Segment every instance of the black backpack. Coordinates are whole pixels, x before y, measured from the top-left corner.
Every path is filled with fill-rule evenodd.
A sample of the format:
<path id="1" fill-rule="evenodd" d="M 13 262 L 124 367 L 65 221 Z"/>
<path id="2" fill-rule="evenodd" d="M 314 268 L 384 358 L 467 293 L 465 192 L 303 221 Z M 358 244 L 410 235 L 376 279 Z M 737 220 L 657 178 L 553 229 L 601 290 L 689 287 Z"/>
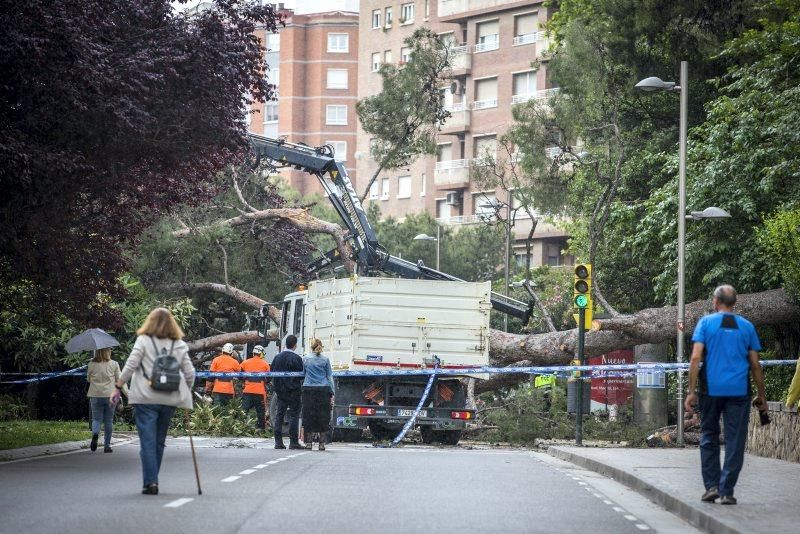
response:
<path id="1" fill-rule="evenodd" d="M 153 338 L 151 336 L 151 341 L 153 345 L 155 357 L 150 377 L 147 376 L 143 366 L 140 365 L 144 377 L 149 381 L 151 386 L 154 390 L 168 392 L 178 391 L 181 379 L 180 366 L 178 360 L 172 354 L 175 342 L 173 339 L 168 354 L 165 348 L 162 348 L 160 354 Z"/>

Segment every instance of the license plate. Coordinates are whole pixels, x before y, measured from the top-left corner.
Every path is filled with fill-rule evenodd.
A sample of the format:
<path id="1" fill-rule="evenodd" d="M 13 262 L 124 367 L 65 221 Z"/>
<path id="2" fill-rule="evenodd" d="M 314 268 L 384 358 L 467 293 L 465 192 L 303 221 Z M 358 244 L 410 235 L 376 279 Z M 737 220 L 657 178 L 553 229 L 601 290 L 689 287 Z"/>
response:
<path id="1" fill-rule="evenodd" d="M 397 416 L 404 417 L 409 417 L 413 416 L 415 410 L 411 409 L 398 409 L 397 412 Z M 427 417 L 427 410 L 422 409 L 424 410 L 420 410 L 418 417 Z"/>

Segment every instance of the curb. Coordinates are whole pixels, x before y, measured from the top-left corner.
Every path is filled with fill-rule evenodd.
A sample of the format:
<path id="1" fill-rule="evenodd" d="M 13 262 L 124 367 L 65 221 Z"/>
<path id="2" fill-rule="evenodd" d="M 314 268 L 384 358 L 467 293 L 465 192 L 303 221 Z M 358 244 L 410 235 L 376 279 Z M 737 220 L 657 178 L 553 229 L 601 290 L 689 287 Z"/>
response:
<path id="1" fill-rule="evenodd" d="M 667 492 L 653 485 L 632 473 L 557 447 L 551 447 L 546 451 L 550 455 L 606 476 L 625 485 L 699 529 L 716 534 L 742 534 L 739 531 L 698 507 Z"/>
<path id="2" fill-rule="evenodd" d="M 23 460 L 27 460 L 44 457 L 56 456 L 89 449 L 88 439 L 79 441 L 71 441 L 25 447 L 14 449 L 9 449 L 0 451 L 0 465 Z M 114 437 L 112 437 L 112 444 L 116 446 L 128 443 L 135 438 L 125 433 L 119 434 L 115 433 Z"/>

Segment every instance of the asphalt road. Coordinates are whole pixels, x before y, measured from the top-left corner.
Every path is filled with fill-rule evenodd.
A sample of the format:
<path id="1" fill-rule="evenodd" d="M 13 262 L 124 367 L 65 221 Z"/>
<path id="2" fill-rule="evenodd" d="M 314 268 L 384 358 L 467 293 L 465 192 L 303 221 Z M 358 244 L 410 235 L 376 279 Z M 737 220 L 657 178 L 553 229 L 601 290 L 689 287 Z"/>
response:
<path id="1" fill-rule="evenodd" d="M 195 439 L 204 493 L 198 497 L 187 439 L 169 440 L 160 478 L 160 495 L 142 496 L 137 441 L 116 447 L 113 454 L 85 452 L 0 464 L 0 532 L 57 533 L 195 532 L 200 533 L 299 532 L 311 534 L 353 533 L 550 532 L 627 533 L 649 531 L 692 533 L 692 527 L 617 483 L 541 453 L 522 450 L 407 446 L 396 449 L 379 449 L 366 444 L 332 444 L 326 452 L 274 450 L 269 442 L 253 440 Z"/>

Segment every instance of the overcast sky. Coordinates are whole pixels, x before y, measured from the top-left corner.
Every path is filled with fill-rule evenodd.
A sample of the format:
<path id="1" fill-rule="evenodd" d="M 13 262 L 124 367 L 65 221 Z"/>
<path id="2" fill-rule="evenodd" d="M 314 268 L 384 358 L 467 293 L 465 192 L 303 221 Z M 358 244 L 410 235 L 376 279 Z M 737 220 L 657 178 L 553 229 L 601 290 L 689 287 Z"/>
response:
<path id="1" fill-rule="evenodd" d="M 290 9 L 294 9 L 298 14 L 342 10 L 358 12 L 359 0 L 285 0 L 282 2 L 273 1 L 272 3 L 283 3 L 285 8 Z M 180 4 L 174 1 L 173 4 L 177 9 L 184 9 L 194 7 L 203 0 L 192 0 L 184 4 Z"/>

